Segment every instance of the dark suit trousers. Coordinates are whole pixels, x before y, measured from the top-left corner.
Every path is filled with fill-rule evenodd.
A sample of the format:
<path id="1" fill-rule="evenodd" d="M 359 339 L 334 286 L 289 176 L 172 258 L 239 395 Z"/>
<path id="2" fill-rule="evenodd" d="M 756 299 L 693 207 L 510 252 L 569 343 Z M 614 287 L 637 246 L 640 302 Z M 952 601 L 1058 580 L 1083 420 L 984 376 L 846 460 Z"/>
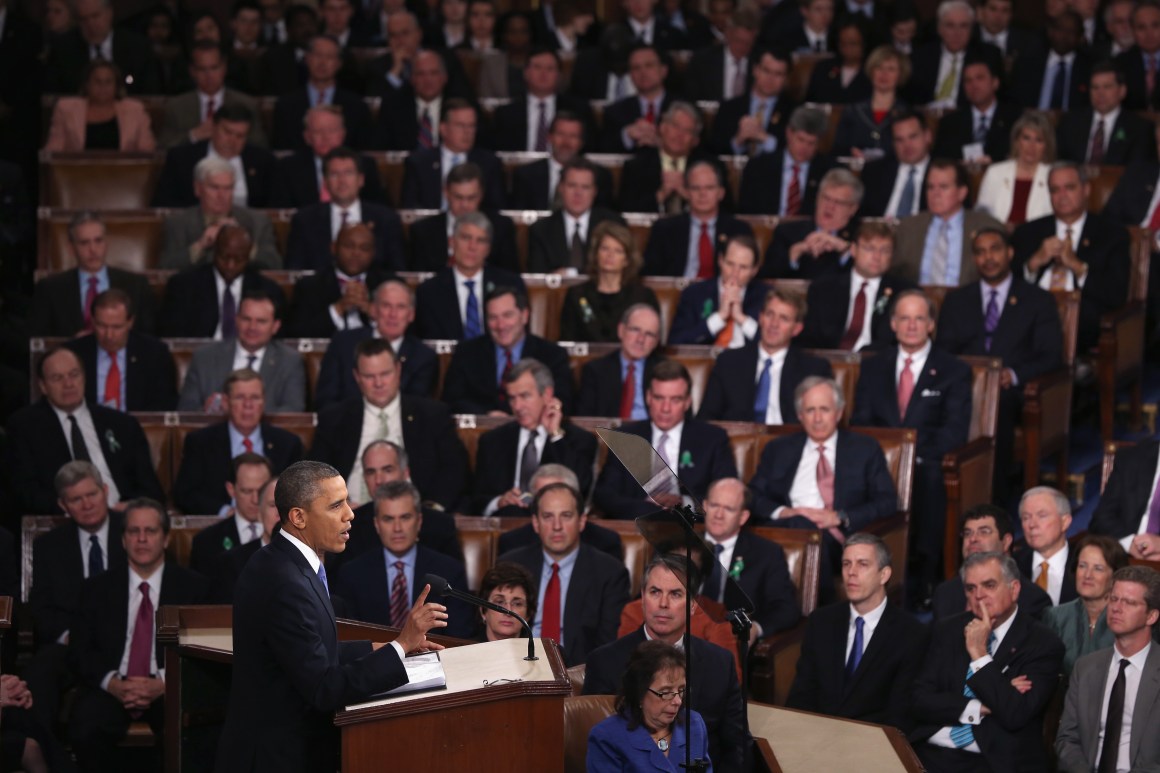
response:
<path id="1" fill-rule="evenodd" d="M 110 693 L 99 688 L 85 686 L 78 689 L 69 720 L 69 736 L 81 771 L 85 773 L 119 773 L 129 768 L 123 756 L 125 751 L 117 746 L 126 735 L 132 718 L 117 699 Z M 163 698 L 157 698 L 139 719 L 148 722 L 159 742 L 149 751 L 156 755 L 159 770 L 163 747 L 162 733 L 164 726 L 164 711 Z"/>
<path id="2" fill-rule="evenodd" d="M 983 755 L 979 753 L 941 747 L 924 742 L 914 745 L 916 753 L 926 770 L 932 773 L 1001 773 L 994 771 Z"/>
<path id="3" fill-rule="evenodd" d="M 70 666 L 68 645 L 50 642 L 41 646 L 32 657 L 25 670 L 24 677 L 34 697 L 32 712 L 44 727 L 54 728 L 59 715 L 60 697 L 74 684 L 74 677 Z"/>

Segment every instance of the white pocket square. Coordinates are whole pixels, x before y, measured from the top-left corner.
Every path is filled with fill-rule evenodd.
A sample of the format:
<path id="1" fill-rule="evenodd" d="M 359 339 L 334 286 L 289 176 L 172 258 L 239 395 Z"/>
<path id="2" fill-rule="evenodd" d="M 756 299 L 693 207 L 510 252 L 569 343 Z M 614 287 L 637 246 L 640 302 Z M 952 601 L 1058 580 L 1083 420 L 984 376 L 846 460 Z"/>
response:
<path id="1" fill-rule="evenodd" d="M 941 396 L 941 391 L 937 390 L 925 389 L 921 392 L 921 397 L 937 397 Z"/>

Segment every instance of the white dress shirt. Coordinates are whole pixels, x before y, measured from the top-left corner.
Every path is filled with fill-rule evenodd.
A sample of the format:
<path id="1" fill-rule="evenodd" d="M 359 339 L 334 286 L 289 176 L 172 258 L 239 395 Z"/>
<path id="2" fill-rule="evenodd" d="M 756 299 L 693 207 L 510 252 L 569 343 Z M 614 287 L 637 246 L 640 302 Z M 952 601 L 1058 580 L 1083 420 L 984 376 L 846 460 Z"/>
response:
<path id="1" fill-rule="evenodd" d="M 89 559 L 89 552 L 91 548 L 91 537 L 96 535 L 100 548 L 105 568 L 109 568 L 108 549 L 109 519 L 106 517 L 102 524 L 96 532 L 91 532 L 78 527 L 77 534 L 79 540 L 83 567 L 83 577 L 88 578 L 90 574 Z"/>
<path id="2" fill-rule="evenodd" d="M 121 495 L 109 467 L 99 440 L 96 428 L 86 402 L 82 402 L 80 406 L 71 413 L 76 419 L 92 464 L 96 466 L 108 488 L 107 503 L 111 506 L 121 501 Z M 55 406 L 51 406 L 59 421 L 67 444 L 72 453 L 71 424 L 68 418 L 70 414 L 61 410 Z M 113 435 L 113 430 L 107 430 L 106 439 Z"/>
<path id="3" fill-rule="evenodd" d="M 631 17 L 628 22 L 635 38 L 643 42 L 652 45 L 655 40 L 655 19 L 651 17 L 644 23 L 639 22 Z"/>
<path id="4" fill-rule="evenodd" d="M 789 494 L 790 506 L 797 509 L 801 507 L 823 509 L 825 505 L 817 485 L 817 468 L 819 457 L 818 444 L 807 437 Z M 822 443 L 823 452 L 832 470 L 836 471 L 836 447 L 837 431 Z M 777 520 L 785 507 L 777 507 L 771 516 Z"/>
<path id="5" fill-rule="evenodd" d="M 722 93 L 725 99 L 728 99 L 739 96 L 746 92 L 734 92 L 733 88 L 738 69 L 741 71 L 743 82 L 747 72 L 748 60 L 745 56 L 737 60 L 726 48 L 723 52 L 724 60 L 723 87 Z"/>
<path id="6" fill-rule="evenodd" d="M 1121 110 L 1118 105 L 1106 114 L 1101 115 L 1093 111 L 1093 115 L 1089 130 L 1087 143 L 1084 150 L 1086 158 L 1088 152 L 1089 152 L 1098 127 L 1101 120 L 1103 121 L 1104 134 L 1103 143 L 1103 150 L 1106 152 L 1113 134 L 1113 130 L 1118 119 Z"/>
<path id="7" fill-rule="evenodd" d="M 735 324 L 727 348 L 731 349 L 743 347 L 750 340 L 754 339 L 758 331 L 758 321 L 743 313 L 744 321 L 739 325 Z M 713 312 L 706 321 L 706 325 L 711 335 L 715 338 L 728 325 L 728 320 L 722 318 L 720 314 Z M 718 279 L 718 309 L 722 309 L 724 305 L 722 298 L 722 286 Z"/>
<path id="8" fill-rule="evenodd" d="M 1130 664 L 1124 671 L 1125 681 L 1124 705 L 1116 766 L 1117 773 L 1131 771 L 1131 733 L 1134 711 L 1144 667 L 1152 645 L 1150 640 L 1141 650 L 1127 659 Z M 1118 646 L 1114 645 L 1105 686 L 1100 712 L 1100 726 L 1095 748 L 1098 752 L 1092 766 L 1093 771 L 1098 767 L 1099 758 L 1102 753 L 1106 718 L 1112 690 L 1120 668 L 1120 660 L 1125 657 L 1120 653 Z"/>
<path id="9" fill-rule="evenodd" d="M 260 539 L 263 531 L 261 523 L 257 521 L 253 522 L 248 521 L 239 513 L 235 512 L 234 516 L 235 525 L 239 535 L 239 545 L 244 545 L 256 539 Z M 255 529 L 250 527 L 257 527 Z"/>
<path id="10" fill-rule="evenodd" d="M 849 607 L 850 613 L 844 662 L 848 662 L 854 643 L 856 631 L 856 619 L 860 616 L 863 620 L 863 655 L 867 650 L 875 630 L 883 615 L 887 604 L 887 599 L 883 598 L 882 602 L 872 610 L 864 614 L 859 614 L 852 604 Z"/>
<path id="11" fill-rule="evenodd" d="M 651 429 L 651 443 L 654 449 L 669 461 L 673 467 L 673 472 L 680 476 L 679 463 L 681 441 L 683 430 L 683 421 L 667 431 L 667 442 L 662 452 L 660 440 L 665 431 L 660 430 L 654 423 L 650 423 Z"/>
<path id="12" fill-rule="evenodd" d="M 416 117 L 417 123 L 421 124 L 421 122 L 424 110 L 427 110 L 430 124 L 433 146 L 439 146 L 439 127 L 441 111 L 442 96 L 437 96 L 428 102 L 418 97 L 415 98 Z"/>
<path id="13" fill-rule="evenodd" d="M 1083 229 L 1086 223 L 1086 212 L 1077 221 L 1069 225 L 1058 219 L 1055 220 L 1055 237 L 1066 241 L 1068 228 L 1071 232 L 1070 242 L 1073 253 L 1077 252 L 1080 245 Z M 1037 280 L 1027 264 L 1024 268 L 1024 277 L 1028 282 L 1037 283 L 1039 287 L 1049 290 L 1051 289 L 1055 264 L 1053 264 L 1044 271 L 1041 277 Z M 1069 291 L 1083 288 L 1088 274 L 1078 278 L 1070 271 L 1064 271 L 1064 289 Z"/>
<path id="14" fill-rule="evenodd" d="M 196 91 L 199 102 L 199 119 L 204 120 L 207 116 L 207 106 L 212 100 L 215 112 L 223 107 L 224 103 L 224 88 L 220 88 L 215 94 L 211 95 Z"/>
<path id="15" fill-rule="evenodd" d="M 932 97 L 936 96 L 945 79 L 953 72 L 954 78 L 949 98 L 944 100 L 932 99 L 931 105 L 937 105 L 953 107 L 957 102 L 965 58 L 965 50 L 954 53 L 948 51 L 945 47 L 941 47 L 938 73 L 935 82 L 935 93 Z"/>
<path id="16" fill-rule="evenodd" d="M 252 368 L 255 372 L 260 372 L 266 350 L 265 346 L 253 352 L 250 352 L 243 348 L 239 342 L 235 346 L 235 354 L 232 369 L 237 370 L 244 368 Z M 249 363 L 250 356 L 254 358 L 254 363 L 251 367 Z"/>
<path id="17" fill-rule="evenodd" d="M 910 369 L 914 379 L 914 383 L 916 386 L 932 347 L 932 343 L 928 340 L 924 347 L 913 353 L 908 353 L 900 347 L 897 354 L 895 372 L 895 384 L 897 385 L 900 381 L 907 356 L 911 359 Z"/>
<path id="18" fill-rule="evenodd" d="M 930 161 L 929 155 L 917 164 L 911 165 L 900 163 L 894 186 L 884 216 L 901 218 L 909 215 L 916 214 L 920 211 L 923 192 L 923 188 L 926 171 Z M 901 196 L 912 165 L 915 170 L 914 180 L 915 192 L 913 200 L 913 209 L 909 212 L 897 212 Z"/>
<path id="19" fill-rule="evenodd" d="M 233 296 L 235 313 L 240 310 L 240 303 L 242 294 L 243 276 L 240 275 L 227 285 L 223 277 L 215 270 L 214 272 L 215 286 L 215 290 L 218 301 L 219 311 L 222 307 L 222 302 L 224 298 L 224 293 L 228 291 Z M 214 340 L 222 340 L 222 333 L 221 316 L 219 312 L 219 321 L 215 329 Z"/>
<path id="20" fill-rule="evenodd" d="M 379 439 L 386 439 L 403 447 L 400 399 L 397 394 L 395 399 L 381 409 L 364 400 L 364 409 L 358 449 L 353 467 L 347 479 L 348 491 L 352 502 L 356 507 L 371 500 L 373 493 L 367 490 L 361 460 L 363 452 L 370 443 Z M 380 418 L 384 416 L 387 429 L 385 438 L 382 430 L 384 418 Z"/>

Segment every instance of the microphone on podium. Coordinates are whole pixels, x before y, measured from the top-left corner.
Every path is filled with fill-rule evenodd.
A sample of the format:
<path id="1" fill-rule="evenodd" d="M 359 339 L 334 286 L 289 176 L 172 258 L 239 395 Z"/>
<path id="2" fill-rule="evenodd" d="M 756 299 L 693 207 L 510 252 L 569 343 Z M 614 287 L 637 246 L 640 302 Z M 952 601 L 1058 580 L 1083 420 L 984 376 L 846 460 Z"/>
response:
<path id="1" fill-rule="evenodd" d="M 525 619 L 511 610 L 469 593 L 452 588 L 447 580 L 434 574 L 426 574 L 423 580 L 424 584 L 430 585 L 432 594 L 439 598 L 447 596 L 463 601 L 470 604 L 492 610 L 512 617 L 519 621 L 523 628 L 528 634 L 528 655 L 524 659 L 528 661 L 538 660 L 534 650 L 534 640 L 531 627 Z"/>

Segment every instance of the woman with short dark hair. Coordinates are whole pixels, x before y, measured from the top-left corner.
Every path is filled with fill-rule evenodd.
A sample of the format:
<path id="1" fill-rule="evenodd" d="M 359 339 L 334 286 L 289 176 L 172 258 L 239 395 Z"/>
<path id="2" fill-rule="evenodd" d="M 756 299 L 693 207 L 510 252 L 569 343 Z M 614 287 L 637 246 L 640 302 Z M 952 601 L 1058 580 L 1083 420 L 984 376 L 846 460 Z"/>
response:
<path id="1" fill-rule="evenodd" d="M 1065 645 L 1063 672 L 1069 675 L 1078 657 L 1112 645 L 1115 637 L 1107 628 L 1106 611 L 1115 571 L 1128 565 L 1127 554 L 1117 541 L 1110 537 L 1090 534 L 1080 540 L 1074 551 L 1077 599 L 1046 609 L 1043 621 L 1056 632 Z"/>

